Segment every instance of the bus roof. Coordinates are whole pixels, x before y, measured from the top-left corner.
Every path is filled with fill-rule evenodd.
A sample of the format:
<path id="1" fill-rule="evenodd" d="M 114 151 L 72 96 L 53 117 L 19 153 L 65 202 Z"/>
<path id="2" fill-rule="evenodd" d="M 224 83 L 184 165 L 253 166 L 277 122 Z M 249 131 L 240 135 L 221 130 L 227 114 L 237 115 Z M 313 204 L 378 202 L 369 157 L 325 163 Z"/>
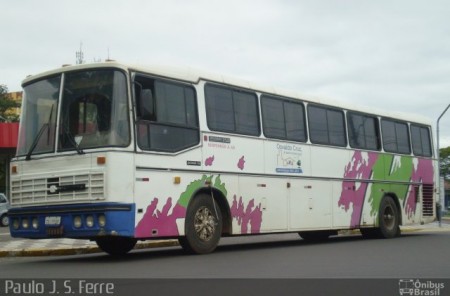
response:
<path id="1" fill-rule="evenodd" d="M 295 91 L 277 88 L 276 87 L 259 84 L 245 80 L 219 74 L 212 73 L 188 67 L 179 67 L 155 65 L 147 66 L 135 65 L 119 63 L 115 61 L 107 61 L 107 62 L 83 64 L 79 65 L 65 65 L 59 68 L 41 73 L 36 75 L 31 75 L 22 81 L 23 86 L 34 80 L 60 73 L 79 70 L 97 68 L 118 68 L 127 71 L 133 71 L 151 74 L 162 77 L 194 83 L 200 82 L 201 80 L 229 85 L 262 93 L 289 98 L 298 99 L 307 102 L 321 104 L 353 111 L 376 115 L 428 125 L 431 125 L 431 120 L 421 115 L 408 113 L 388 111 L 361 105 L 356 105 L 323 97 L 308 95 Z"/>

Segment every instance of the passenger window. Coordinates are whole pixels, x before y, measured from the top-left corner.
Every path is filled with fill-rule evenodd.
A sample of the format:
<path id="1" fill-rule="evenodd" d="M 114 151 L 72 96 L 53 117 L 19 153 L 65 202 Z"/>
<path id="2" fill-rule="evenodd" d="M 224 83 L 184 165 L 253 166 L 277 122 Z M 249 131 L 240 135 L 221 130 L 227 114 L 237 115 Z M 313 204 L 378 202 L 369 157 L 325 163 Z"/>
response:
<path id="1" fill-rule="evenodd" d="M 138 146 L 144 150 L 149 150 L 175 152 L 182 150 L 195 145 L 199 143 L 199 132 L 197 111 L 196 98 L 194 89 L 191 86 L 140 76 L 135 77 L 135 89 L 138 123 L 137 121 L 138 139 Z"/>
<path id="2" fill-rule="evenodd" d="M 263 96 L 261 100 L 264 134 L 266 137 L 280 139 L 303 142 L 306 142 L 305 113 L 304 108 L 302 103 L 285 100 L 267 96 Z"/>
<path id="3" fill-rule="evenodd" d="M 388 152 L 404 154 L 411 154 L 409 135 L 408 126 L 406 123 L 387 119 L 382 119 L 382 133 L 384 150 Z"/>
<path id="4" fill-rule="evenodd" d="M 414 155 L 418 156 L 422 156 L 431 157 L 432 155 L 431 143 L 430 136 L 429 128 L 428 127 L 412 124 L 411 127 L 412 146 Z"/>
<path id="5" fill-rule="evenodd" d="M 206 109 L 208 126 L 211 130 L 257 136 L 260 134 L 258 109 L 258 106 L 256 94 L 235 89 L 230 89 L 225 87 L 208 84 L 205 87 L 205 91 Z"/>
<path id="6" fill-rule="evenodd" d="M 371 150 L 380 150 L 381 146 L 379 134 L 378 120 L 376 117 L 352 112 L 347 112 L 348 129 L 349 139 L 349 143 L 352 148 L 355 148 Z"/>
<path id="7" fill-rule="evenodd" d="M 310 137 L 311 143 L 345 147 L 347 144 L 343 111 L 314 105 L 308 105 L 308 118 Z"/>

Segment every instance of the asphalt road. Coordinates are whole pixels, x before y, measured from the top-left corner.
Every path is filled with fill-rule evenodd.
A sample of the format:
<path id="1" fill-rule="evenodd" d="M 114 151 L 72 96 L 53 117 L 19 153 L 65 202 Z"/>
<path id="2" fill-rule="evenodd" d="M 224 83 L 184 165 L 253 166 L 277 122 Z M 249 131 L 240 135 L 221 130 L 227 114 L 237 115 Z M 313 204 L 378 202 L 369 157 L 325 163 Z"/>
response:
<path id="1" fill-rule="evenodd" d="M 28 278 L 32 279 L 49 278 L 123 278 L 131 279 L 146 278 L 296 278 L 450 278 L 450 232 L 414 232 L 405 234 L 398 238 L 387 240 L 380 239 L 366 240 L 359 235 L 334 237 L 325 243 L 310 243 L 301 239 L 295 234 L 270 235 L 233 238 L 223 238 L 216 252 L 206 255 L 185 255 L 180 247 L 173 247 L 162 249 L 137 250 L 120 259 L 114 259 L 105 254 L 43 257 L 10 257 L 0 258 L 0 278 Z"/>

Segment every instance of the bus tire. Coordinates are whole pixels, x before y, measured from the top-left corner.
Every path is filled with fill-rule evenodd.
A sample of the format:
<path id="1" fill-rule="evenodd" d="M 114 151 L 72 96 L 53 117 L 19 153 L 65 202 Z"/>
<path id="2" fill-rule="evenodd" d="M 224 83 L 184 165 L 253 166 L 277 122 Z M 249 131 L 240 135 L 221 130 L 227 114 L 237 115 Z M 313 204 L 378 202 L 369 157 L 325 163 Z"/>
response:
<path id="1" fill-rule="evenodd" d="M 400 232 L 399 223 L 399 212 L 395 203 L 391 196 L 385 196 L 381 201 L 379 211 L 379 224 L 378 233 L 381 238 L 393 238 L 399 236 Z"/>
<path id="2" fill-rule="evenodd" d="M 300 232 L 298 233 L 301 238 L 307 241 L 324 241 L 328 239 L 330 235 L 335 235 L 338 233 L 335 231 L 323 230 L 325 231 L 308 231 Z"/>
<path id="3" fill-rule="evenodd" d="M 222 220 L 220 208 L 210 195 L 206 194 L 200 194 L 194 198 L 189 205 L 186 216 L 185 223 L 185 236 L 179 238 L 180 246 L 189 253 L 198 254 L 205 254 L 213 252 L 217 246 L 221 237 L 222 227 Z"/>
<path id="4" fill-rule="evenodd" d="M 133 238 L 125 237 L 105 237 L 96 239 L 96 243 L 101 250 L 107 253 L 112 256 L 122 256 L 126 254 L 133 249 L 136 244 L 137 240 Z"/>

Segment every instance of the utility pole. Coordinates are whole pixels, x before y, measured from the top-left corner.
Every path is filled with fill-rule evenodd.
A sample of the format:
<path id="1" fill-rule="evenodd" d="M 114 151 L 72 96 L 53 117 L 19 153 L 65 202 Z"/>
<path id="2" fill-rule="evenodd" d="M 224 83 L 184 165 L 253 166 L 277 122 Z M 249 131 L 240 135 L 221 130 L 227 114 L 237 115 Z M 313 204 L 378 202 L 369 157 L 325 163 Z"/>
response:
<path id="1" fill-rule="evenodd" d="M 440 170 L 441 172 L 440 163 L 440 156 L 439 137 L 439 124 L 441 119 L 450 107 L 450 103 L 439 117 L 437 121 L 437 148 L 438 168 L 438 178 L 439 190 L 440 194 L 442 192 L 441 187 L 441 183 Z M 440 209 L 440 213 L 437 213 L 439 220 L 439 226 L 441 227 L 442 216 L 444 212 L 445 204 L 445 193 L 440 195 L 440 205 L 441 205 Z"/>

